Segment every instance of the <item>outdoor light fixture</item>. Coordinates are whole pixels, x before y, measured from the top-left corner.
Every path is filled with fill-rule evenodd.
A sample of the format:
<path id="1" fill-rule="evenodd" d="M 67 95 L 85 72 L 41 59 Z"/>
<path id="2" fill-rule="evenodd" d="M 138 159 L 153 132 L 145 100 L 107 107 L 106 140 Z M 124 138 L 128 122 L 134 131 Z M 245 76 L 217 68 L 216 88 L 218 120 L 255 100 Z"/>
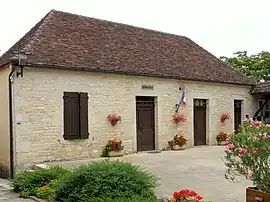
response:
<path id="1" fill-rule="evenodd" d="M 23 68 L 26 64 L 27 57 L 25 53 L 24 52 L 20 52 L 18 55 L 18 64 L 20 68 L 20 69 L 21 70 L 16 72 L 18 78 L 19 76 L 23 77 Z"/>

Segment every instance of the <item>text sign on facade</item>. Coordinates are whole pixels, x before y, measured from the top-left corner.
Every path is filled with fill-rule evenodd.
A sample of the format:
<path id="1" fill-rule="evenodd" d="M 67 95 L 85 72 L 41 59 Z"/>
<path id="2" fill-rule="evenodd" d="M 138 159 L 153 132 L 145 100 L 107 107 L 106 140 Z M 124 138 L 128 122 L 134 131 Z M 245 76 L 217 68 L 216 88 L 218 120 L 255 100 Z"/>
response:
<path id="1" fill-rule="evenodd" d="M 146 89 L 153 90 L 154 89 L 154 85 L 142 85 L 142 89 Z"/>

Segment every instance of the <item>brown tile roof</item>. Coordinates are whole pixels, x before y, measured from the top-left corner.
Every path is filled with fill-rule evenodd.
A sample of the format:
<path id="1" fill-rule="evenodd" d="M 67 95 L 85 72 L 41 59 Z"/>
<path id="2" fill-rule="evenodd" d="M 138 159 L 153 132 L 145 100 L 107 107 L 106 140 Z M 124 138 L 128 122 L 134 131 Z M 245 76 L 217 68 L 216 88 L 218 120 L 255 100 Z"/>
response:
<path id="1" fill-rule="evenodd" d="M 66 69 L 72 69 L 88 71 L 96 71 L 137 75 L 141 75 L 193 80 L 209 81 L 225 83 L 246 84 L 251 84 L 250 80 L 237 71 L 231 68 L 188 38 L 171 34 L 131 26 L 87 17 L 72 14 L 58 11 L 52 10 L 18 42 L 0 58 L 0 66 L 9 62 L 11 57 L 17 52 L 23 51 L 28 54 L 27 61 L 28 65 L 44 67 L 52 67 Z"/>
<path id="2" fill-rule="evenodd" d="M 261 83 L 260 83 L 255 86 L 251 92 L 253 94 L 262 94 L 266 93 L 266 94 L 268 93 L 269 95 L 270 91 L 270 81 L 265 82 Z"/>

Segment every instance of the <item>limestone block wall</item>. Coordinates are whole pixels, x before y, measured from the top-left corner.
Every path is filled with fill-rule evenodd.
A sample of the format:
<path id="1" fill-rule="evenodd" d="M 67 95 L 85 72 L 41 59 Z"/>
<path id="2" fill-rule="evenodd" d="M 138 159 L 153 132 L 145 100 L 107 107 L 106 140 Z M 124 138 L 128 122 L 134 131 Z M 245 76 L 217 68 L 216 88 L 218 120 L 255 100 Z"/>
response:
<path id="1" fill-rule="evenodd" d="M 156 126 L 156 149 L 162 149 L 167 145 L 167 141 L 171 140 L 174 135 L 179 134 L 185 135 L 188 139 L 188 147 L 193 146 L 193 98 L 200 98 L 208 99 L 208 105 L 207 142 L 209 145 L 216 144 L 215 139 L 216 134 L 222 126 L 227 131 L 233 131 L 233 119 L 230 119 L 225 126 L 220 125 L 219 119 L 222 112 L 228 112 L 233 115 L 233 99 L 239 99 L 243 100 L 244 113 L 252 114 L 254 110 L 254 101 L 253 97 L 249 95 L 249 87 L 247 86 L 197 82 L 185 81 L 184 83 L 177 80 L 158 78 L 99 73 L 84 72 L 39 68 L 25 68 L 23 78 L 16 78 L 14 85 L 15 109 L 15 114 L 23 118 L 20 125 L 15 124 L 16 142 L 16 161 L 18 168 L 23 168 L 28 167 L 35 163 L 47 161 L 72 160 L 99 157 L 104 146 L 109 138 L 117 138 L 122 140 L 125 147 L 125 152 L 136 152 L 136 96 L 154 96 L 156 99 L 156 118 L 155 122 Z M 89 97 L 89 105 L 88 109 L 89 119 L 89 139 L 67 141 L 63 139 L 63 91 L 87 92 Z M 180 86 L 186 86 L 187 108 L 181 108 L 180 113 L 184 114 L 187 119 L 186 123 L 176 125 L 172 120 L 176 104 L 181 96 Z M 119 113 L 122 117 L 122 121 L 113 128 L 107 121 L 106 118 L 109 113 Z M 154 85 L 154 90 L 142 89 L 142 85 Z"/>
<path id="2" fill-rule="evenodd" d="M 4 164 L 5 166 L 9 167 L 9 102 L 8 95 L 9 97 L 8 88 L 8 81 L 9 69 L 6 67 L 2 67 L 0 70 L 0 96 L 1 94 L 0 103 L 0 164 Z"/>

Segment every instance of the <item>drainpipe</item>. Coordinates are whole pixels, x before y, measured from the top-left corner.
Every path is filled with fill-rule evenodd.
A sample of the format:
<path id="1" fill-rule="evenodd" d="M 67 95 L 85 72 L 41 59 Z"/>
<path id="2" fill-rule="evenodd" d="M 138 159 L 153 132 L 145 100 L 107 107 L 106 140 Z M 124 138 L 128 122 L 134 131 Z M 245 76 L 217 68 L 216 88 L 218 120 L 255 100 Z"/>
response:
<path id="1" fill-rule="evenodd" d="M 14 66 L 11 63 L 11 71 L 8 78 L 9 82 L 8 89 L 9 87 L 9 123 L 10 141 L 10 178 L 13 179 L 14 177 L 14 153 L 13 136 L 13 103 L 12 82 L 12 77 L 15 70 Z"/>
<path id="2" fill-rule="evenodd" d="M 23 67 L 25 66 L 26 62 L 26 56 L 24 52 L 20 52 L 17 57 L 12 57 L 11 60 L 11 70 L 8 77 L 9 83 L 8 87 L 9 89 L 9 123 L 10 141 L 10 178 L 13 179 L 14 177 L 14 141 L 13 120 L 13 98 L 12 83 L 13 79 L 12 78 L 15 71 L 16 67 L 20 67 L 20 72 L 18 69 L 16 73 L 17 77 L 23 77 Z"/>

